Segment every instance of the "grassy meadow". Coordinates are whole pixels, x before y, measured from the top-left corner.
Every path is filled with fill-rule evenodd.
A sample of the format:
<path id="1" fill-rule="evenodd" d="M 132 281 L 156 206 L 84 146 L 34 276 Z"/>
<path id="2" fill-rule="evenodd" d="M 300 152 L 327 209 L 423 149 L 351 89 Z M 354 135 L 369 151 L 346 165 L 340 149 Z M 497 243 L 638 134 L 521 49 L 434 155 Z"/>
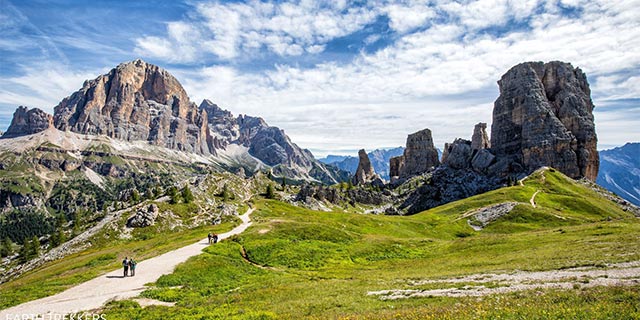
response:
<path id="1" fill-rule="evenodd" d="M 476 273 L 551 270 L 583 266 L 606 268 L 608 263 L 640 260 L 640 225 L 638 219 L 592 191 L 552 170 L 536 172 L 520 186 L 505 188 L 449 204 L 411 216 L 387 216 L 311 211 L 277 201 L 258 201 L 253 215 L 254 225 L 242 235 L 208 248 L 201 254 L 178 266 L 173 274 L 162 276 L 153 287 L 143 293 L 144 297 L 175 303 L 174 307 L 154 306 L 142 308 L 134 301 L 111 302 L 105 311 L 109 319 L 269 319 L 273 318 L 418 319 L 487 319 L 640 319 L 640 286 L 587 288 L 577 285 L 571 290 L 536 290 L 478 297 L 429 297 L 392 300 L 383 300 L 367 292 L 391 289 L 416 289 L 412 281 L 454 277 Z M 493 222 L 481 231 L 474 231 L 463 216 L 471 210 L 506 201 L 520 202 L 511 213 Z M 537 190 L 536 209 L 528 201 Z M 428 288 L 453 286 L 446 283 Z"/>

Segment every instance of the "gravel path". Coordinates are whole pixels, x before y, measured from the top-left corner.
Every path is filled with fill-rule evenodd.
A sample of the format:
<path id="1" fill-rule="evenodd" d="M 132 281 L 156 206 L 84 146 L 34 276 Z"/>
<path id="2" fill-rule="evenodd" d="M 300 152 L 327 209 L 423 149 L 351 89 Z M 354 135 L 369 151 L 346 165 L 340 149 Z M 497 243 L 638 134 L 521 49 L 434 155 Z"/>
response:
<path id="1" fill-rule="evenodd" d="M 111 300 L 117 300 L 135 297 L 145 290 L 145 284 L 153 283 L 162 275 L 172 273 L 176 266 L 191 257 L 200 254 L 208 244 L 208 239 L 206 238 L 196 243 L 156 257 L 138 262 L 136 276 L 123 278 L 123 269 L 118 269 L 78 285 L 56 295 L 29 302 L 0 311 L 0 319 L 13 319 L 18 315 L 41 315 L 39 319 L 49 319 L 53 315 L 62 315 L 76 313 L 80 311 L 98 309 Z M 244 215 L 240 216 L 242 223 L 230 231 L 219 235 L 220 240 L 242 233 L 251 225 L 250 215 L 255 209 L 251 207 Z"/>
<path id="2" fill-rule="evenodd" d="M 480 296 L 536 289 L 573 289 L 577 287 L 611 286 L 624 285 L 640 285 L 640 261 L 607 265 L 605 268 L 573 268 L 562 270 L 531 272 L 518 271 L 513 273 L 497 274 L 478 274 L 455 278 L 434 280 L 411 281 L 408 286 L 417 286 L 429 284 L 440 284 L 446 288 L 428 290 L 412 289 L 394 289 L 368 292 L 368 295 L 377 295 L 383 300 L 391 300 L 415 297 L 444 296 L 456 297 L 467 296 Z M 455 286 L 459 283 L 463 286 Z"/>

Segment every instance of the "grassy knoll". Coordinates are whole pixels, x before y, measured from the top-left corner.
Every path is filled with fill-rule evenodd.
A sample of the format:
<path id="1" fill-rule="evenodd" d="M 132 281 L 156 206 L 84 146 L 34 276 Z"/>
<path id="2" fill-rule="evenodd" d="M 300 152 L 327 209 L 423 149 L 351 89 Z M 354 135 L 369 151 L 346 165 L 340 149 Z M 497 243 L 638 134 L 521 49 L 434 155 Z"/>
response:
<path id="1" fill-rule="evenodd" d="M 407 217 L 367 215 L 310 211 L 276 201 L 258 201 L 253 226 L 239 237 L 207 248 L 204 253 L 180 265 L 173 274 L 160 277 L 154 288 L 142 294 L 147 297 L 176 303 L 175 307 L 139 307 L 134 301 L 111 302 L 106 311 L 109 319 L 189 319 L 350 318 L 359 319 L 382 318 L 508 318 L 523 319 L 592 318 L 615 319 L 640 317 L 640 287 L 576 288 L 572 290 L 529 291 L 476 298 L 427 297 L 384 301 L 366 292 L 389 289 L 417 289 L 409 283 L 413 280 L 434 279 L 486 272 L 509 272 L 515 270 L 549 270 L 580 266 L 606 267 L 605 263 L 640 260 L 640 224 L 637 218 L 557 172 L 552 170 L 535 173 L 521 186 L 500 189 Z M 495 221 L 480 231 L 473 231 L 463 216 L 471 210 L 506 201 L 522 202 L 511 213 Z M 531 196 L 538 190 L 535 209 L 529 203 Z"/>

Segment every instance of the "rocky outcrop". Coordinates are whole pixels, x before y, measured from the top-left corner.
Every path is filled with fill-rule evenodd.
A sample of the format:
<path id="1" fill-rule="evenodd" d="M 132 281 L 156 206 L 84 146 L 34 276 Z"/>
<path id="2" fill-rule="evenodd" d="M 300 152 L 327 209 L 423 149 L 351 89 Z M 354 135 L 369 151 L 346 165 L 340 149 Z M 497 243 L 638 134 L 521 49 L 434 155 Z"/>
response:
<path id="1" fill-rule="evenodd" d="M 430 129 L 424 129 L 411 134 L 407 138 L 406 147 L 402 156 L 396 157 L 390 159 L 390 175 L 394 181 L 394 177 L 405 178 L 424 173 L 434 168 L 439 165 L 438 154 L 437 150 L 434 146 Z"/>
<path id="2" fill-rule="evenodd" d="M 443 160 L 442 164 L 447 165 L 452 168 L 457 169 L 464 169 L 469 168 L 473 155 L 473 151 L 471 147 L 472 142 L 467 140 L 461 139 L 456 139 L 453 143 L 449 144 L 445 144 L 445 151 L 443 151 Z"/>
<path id="3" fill-rule="evenodd" d="M 328 186 L 323 186 L 303 185 L 301 188 L 294 201 L 310 204 L 314 200 L 327 202 L 336 205 L 343 205 L 348 204 L 355 207 L 356 203 L 370 205 L 381 205 L 392 202 L 394 199 L 393 194 L 387 189 L 380 191 L 364 188 L 355 188 L 344 190 Z"/>
<path id="4" fill-rule="evenodd" d="M 512 68 L 499 80 L 500 95 L 494 104 L 491 143 L 493 153 L 500 158 L 507 158 L 527 172 L 531 172 L 542 166 L 554 167 L 572 178 L 580 178 L 585 177 L 591 180 L 596 180 L 599 164 L 599 159 L 596 147 L 597 141 L 592 111 L 594 107 L 590 97 L 590 91 L 585 74 L 578 68 L 574 68 L 570 63 L 556 62 L 545 63 L 539 62 L 526 62 Z"/>
<path id="5" fill-rule="evenodd" d="M 487 123 L 479 123 L 475 125 L 474 130 L 472 137 L 471 144 L 471 148 L 474 150 L 478 150 L 483 149 L 490 148 L 490 141 L 488 135 L 486 131 Z"/>
<path id="6" fill-rule="evenodd" d="M 399 178 L 404 166 L 404 156 L 398 156 L 390 158 L 390 166 L 389 173 L 391 180 L 392 181 Z"/>
<path id="7" fill-rule="evenodd" d="M 430 173 L 417 178 L 425 180 L 421 185 L 410 193 L 399 206 L 398 208 L 407 214 L 413 214 L 448 203 L 454 201 L 462 199 L 492 190 L 502 186 L 500 178 L 486 175 L 470 169 L 455 169 L 444 165 L 438 167 Z M 412 180 L 407 183 L 414 183 Z"/>
<path id="8" fill-rule="evenodd" d="M 379 176 L 375 172 L 373 167 L 369 159 L 368 155 L 364 149 L 358 151 L 359 161 L 358 167 L 355 174 L 353 178 L 353 185 L 361 185 L 370 183 L 376 180 L 380 180 Z"/>
<path id="9" fill-rule="evenodd" d="M 155 204 L 150 204 L 149 206 L 143 207 L 137 210 L 136 213 L 127 220 L 127 227 L 132 228 L 141 228 L 153 225 L 159 213 L 159 207 Z"/>
<path id="10" fill-rule="evenodd" d="M 431 131 L 428 129 L 424 129 L 415 133 L 411 134 L 407 137 L 406 147 L 403 155 L 405 164 L 401 172 L 400 176 L 409 176 L 423 173 L 435 167 L 439 164 L 438 153 L 434 146 Z"/>
<path id="11" fill-rule="evenodd" d="M 53 127 L 53 120 L 52 116 L 37 108 L 29 109 L 24 106 L 18 107 L 14 113 L 12 121 L 8 129 L 2 136 L 2 138 L 10 138 L 19 136 L 32 134 L 43 131 L 49 128 Z"/>
<path id="12" fill-rule="evenodd" d="M 179 150 L 201 154 L 215 154 L 214 141 L 208 130 L 208 116 L 206 110 L 201 110 L 191 102 L 181 84 L 166 70 L 140 60 L 121 64 L 106 74 L 84 83 L 81 89 L 63 100 L 54 110 L 54 123 L 57 128 L 85 134 L 104 135 L 114 138 L 131 141 L 136 140 L 144 140 L 153 144 Z"/>

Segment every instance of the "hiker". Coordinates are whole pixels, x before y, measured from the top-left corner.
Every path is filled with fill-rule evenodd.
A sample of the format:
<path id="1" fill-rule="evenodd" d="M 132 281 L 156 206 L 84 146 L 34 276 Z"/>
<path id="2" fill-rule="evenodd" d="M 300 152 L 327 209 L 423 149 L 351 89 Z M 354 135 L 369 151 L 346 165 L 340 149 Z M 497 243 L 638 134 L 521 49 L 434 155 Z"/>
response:
<path id="1" fill-rule="evenodd" d="M 135 276 L 135 271 L 137 263 L 133 258 L 129 260 L 129 264 L 131 272 L 130 271 L 131 276 Z"/>
<path id="2" fill-rule="evenodd" d="M 216 234 L 214 234 L 213 237 L 213 242 L 214 244 L 217 243 L 218 239 L 218 235 Z"/>
<path id="3" fill-rule="evenodd" d="M 213 236 L 211 232 L 208 234 L 208 243 L 211 244 Z"/>
<path id="4" fill-rule="evenodd" d="M 129 257 L 125 257 L 125 258 L 122 262 L 122 263 L 124 270 L 124 277 L 127 277 L 128 275 L 128 273 L 130 262 L 128 258 Z"/>

